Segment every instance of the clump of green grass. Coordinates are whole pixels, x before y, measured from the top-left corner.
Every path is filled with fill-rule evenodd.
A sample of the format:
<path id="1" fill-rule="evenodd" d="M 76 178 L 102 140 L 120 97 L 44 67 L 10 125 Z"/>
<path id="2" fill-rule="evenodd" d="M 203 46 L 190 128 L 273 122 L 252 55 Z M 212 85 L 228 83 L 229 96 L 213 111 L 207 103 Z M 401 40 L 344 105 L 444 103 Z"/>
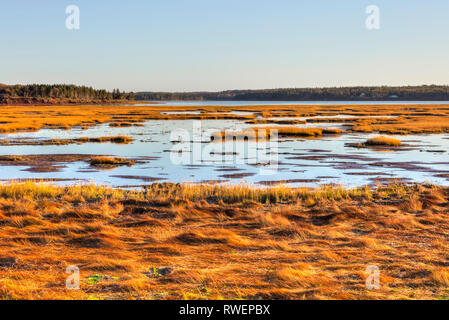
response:
<path id="1" fill-rule="evenodd" d="M 384 136 L 377 136 L 379 137 L 374 137 L 367 140 L 364 144 L 364 145 L 369 146 L 399 146 L 402 144 L 401 140 L 395 138 Z"/>

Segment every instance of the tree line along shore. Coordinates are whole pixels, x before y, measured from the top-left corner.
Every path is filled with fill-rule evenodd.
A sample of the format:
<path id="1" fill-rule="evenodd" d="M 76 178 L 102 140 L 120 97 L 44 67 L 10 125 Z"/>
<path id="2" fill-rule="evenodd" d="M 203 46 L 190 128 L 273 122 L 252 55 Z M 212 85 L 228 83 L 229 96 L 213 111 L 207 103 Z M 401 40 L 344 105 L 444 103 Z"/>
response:
<path id="1" fill-rule="evenodd" d="M 91 87 L 61 84 L 52 84 L 8 85 L 0 84 L 0 105 L 22 105 L 30 104 L 41 105 L 64 104 L 93 104 L 123 102 L 137 100 L 181 101 L 185 100 L 202 101 L 206 100 L 215 101 L 221 100 L 240 101 L 395 101 L 423 101 L 427 100 L 434 101 L 449 101 L 449 86 L 435 85 L 409 86 L 400 86 L 396 87 L 388 86 L 363 87 L 365 86 L 349 87 L 307 88 L 292 88 L 249 90 L 231 90 L 216 92 L 136 92 L 127 92 L 116 89 L 110 91 L 102 89 L 95 89 Z"/>
<path id="2" fill-rule="evenodd" d="M 68 104 L 82 104 L 117 103 L 135 100 L 135 96 L 133 92 L 126 93 L 116 89 L 109 91 L 102 89 L 95 89 L 91 87 L 59 84 L 51 85 L 42 84 L 20 85 L 8 85 L 0 84 L 0 104 L 5 105 L 20 105 L 33 104 L 37 105 Z"/>
<path id="3" fill-rule="evenodd" d="M 395 87 L 387 86 L 365 87 L 361 86 L 353 87 L 308 88 L 289 88 L 273 89 L 251 90 L 232 90 L 216 92 L 137 92 L 135 96 L 137 100 L 223 100 L 246 101 L 330 101 L 334 100 L 341 101 L 380 101 L 384 100 L 415 101 L 432 100 L 430 101 L 449 100 L 449 86 L 429 85 L 423 85 L 421 86 L 409 86 Z"/>

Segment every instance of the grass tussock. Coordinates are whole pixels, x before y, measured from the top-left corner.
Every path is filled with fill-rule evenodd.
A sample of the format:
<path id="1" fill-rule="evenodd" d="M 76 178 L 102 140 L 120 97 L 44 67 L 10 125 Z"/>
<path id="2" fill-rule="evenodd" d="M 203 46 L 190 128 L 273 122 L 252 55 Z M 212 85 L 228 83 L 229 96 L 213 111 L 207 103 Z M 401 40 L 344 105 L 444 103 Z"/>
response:
<path id="1" fill-rule="evenodd" d="M 276 133 L 280 136 L 299 137 L 311 137 L 320 136 L 323 134 L 323 130 L 319 128 L 308 128 L 288 127 L 261 127 L 257 128 L 253 129 L 257 131 L 259 130 L 264 131 L 269 137 L 271 135 L 273 131 L 278 132 Z"/>
<path id="2" fill-rule="evenodd" d="M 126 144 L 130 143 L 135 140 L 134 139 L 128 136 L 122 135 L 118 136 L 114 136 L 102 137 L 93 138 L 85 137 L 77 139 L 75 139 L 76 142 L 87 143 L 105 143 L 107 142 L 121 144 Z"/>
<path id="3" fill-rule="evenodd" d="M 395 138 L 384 136 L 377 136 L 379 137 L 374 137 L 367 140 L 364 144 L 367 146 L 392 146 L 394 147 L 401 146 L 402 143 L 401 140 Z"/>
<path id="4" fill-rule="evenodd" d="M 96 167 L 107 167 L 126 166 L 131 166 L 135 164 L 136 162 L 134 161 L 119 157 L 95 156 L 97 157 L 92 157 L 90 161 L 90 165 Z"/>
<path id="5" fill-rule="evenodd" d="M 438 299 L 445 297 L 449 281 L 445 253 L 449 223 L 443 208 L 449 206 L 447 188 L 396 184 L 371 189 L 363 188 L 350 190 L 336 187 L 325 187 L 316 189 L 273 187 L 257 189 L 251 186 L 208 186 L 155 184 L 143 190 L 123 190 L 91 185 L 60 187 L 45 183 L 20 183 L 0 184 L 0 298 L 7 299 L 377 299 Z M 80 290 L 65 289 L 66 266 L 77 265 L 80 269 Z M 381 274 L 379 290 L 365 289 L 367 265 L 377 265 Z"/>
<path id="6" fill-rule="evenodd" d="M 340 134 L 344 132 L 340 129 L 336 128 L 311 128 L 289 127 L 255 127 L 251 129 L 242 130 L 238 131 L 226 131 L 216 132 L 213 137 L 223 140 L 262 140 L 271 138 L 274 134 L 280 137 L 296 137 L 300 138 L 309 137 L 319 137 L 323 135 L 327 135 Z"/>
<path id="7" fill-rule="evenodd" d="M 129 127 L 133 126 L 133 124 L 129 122 L 114 122 L 109 124 L 110 127 Z"/>
<path id="8" fill-rule="evenodd" d="M 120 135 L 122 136 L 117 136 L 95 137 L 84 137 L 73 139 L 55 139 L 45 140 L 39 143 L 42 144 L 46 144 L 50 145 L 55 144 L 62 144 L 85 143 L 109 143 L 124 144 L 128 144 L 135 140 L 134 139 L 128 136 Z"/>

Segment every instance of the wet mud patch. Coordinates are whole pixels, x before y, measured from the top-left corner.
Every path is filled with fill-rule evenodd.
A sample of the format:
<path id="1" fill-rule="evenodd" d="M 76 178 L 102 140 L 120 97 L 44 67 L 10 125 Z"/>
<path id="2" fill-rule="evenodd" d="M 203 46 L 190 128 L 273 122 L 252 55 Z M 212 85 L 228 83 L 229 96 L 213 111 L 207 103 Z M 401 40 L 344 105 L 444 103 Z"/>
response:
<path id="1" fill-rule="evenodd" d="M 155 161 L 161 158 L 157 156 L 140 156 L 135 158 L 139 161 Z"/>
<path id="2" fill-rule="evenodd" d="M 59 164 L 64 163 L 69 163 L 74 162 L 89 161 L 91 157 L 90 155 L 74 154 L 43 154 L 41 155 L 14 155 L 0 156 L 0 166 L 18 166 L 29 167 L 22 170 L 23 171 L 33 172 L 37 173 L 52 172 L 57 172 L 66 167 Z"/>
<path id="3" fill-rule="evenodd" d="M 387 175 L 388 176 L 392 176 L 392 174 L 385 173 L 371 172 L 344 172 L 345 175 L 349 175 L 366 176 L 378 176 L 382 175 L 383 176 Z"/>
<path id="4" fill-rule="evenodd" d="M 444 153 L 447 151 L 445 150 L 425 150 L 425 152 L 434 153 Z"/>
<path id="5" fill-rule="evenodd" d="M 328 166 L 334 168 L 332 169 L 341 170 L 362 170 L 367 169 L 367 168 L 366 164 L 364 164 L 353 162 L 335 162 L 327 161 L 322 163 L 326 163 L 330 164 Z"/>
<path id="6" fill-rule="evenodd" d="M 214 170 L 217 172 L 238 172 L 243 171 L 243 169 L 232 167 L 219 167 Z"/>
<path id="7" fill-rule="evenodd" d="M 36 166 L 25 169 L 22 170 L 22 171 L 38 173 L 42 173 L 57 172 L 62 171 L 60 170 L 68 167 L 66 166 L 60 166 L 56 165 L 54 166 Z"/>
<path id="8" fill-rule="evenodd" d="M 397 183 L 401 184 L 410 183 L 412 179 L 408 178 L 402 178 L 398 177 L 396 178 L 390 177 L 392 178 L 384 177 L 374 177 L 369 179 L 372 183 L 378 185 L 376 184 L 388 185 L 392 183 Z"/>
<path id="9" fill-rule="evenodd" d="M 430 168 L 419 165 L 419 164 L 423 164 L 425 163 L 417 162 L 389 162 L 385 161 L 383 162 L 376 162 L 367 164 L 368 166 L 385 168 L 392 169 L 402 169 L 408 171 L 434 172 L 433 171 L 435 170 Z"/>
<path id="10" fill-rule="evenodd" d="M 255 173 L 237 173 L 233 174 L 226 174 L 218 176 L 221 178 L 230 179 L 235 179 L 249 177 L 256 175 Z"/>
<path id="11" fill-rule="evenodd" d="M 379 161 L 383 159 L 379 158 L 375 158 L 362 155 L 352 154 L 325 154 L 321 155 L 309 155 L 311 156 L 306 155 L 287 157 L 285 158 L 288 160 L 302 160 L 319 161 L 323 160 L 342 159 L 353 160 L 370 162 L 375 161 Z"/>
<path id="12" fill-rule="evenodd" d="M 366 145 L 363 143 L 346 143 L 345 146 L 346 147 L 361 149 L 369 149 L 377 151 L 410 151 L 415 150 L 418 148 L 416 146 L 406 145 L 405 144 L 400 146 L 393 146 L 373 145 Z"/>
<path id="13" fill-rule="evenodd" d="M 288 179 L 284 180 L 274 180 L 260 181 L 256 183 L 262 185 L 267 186 L 271 186 L 287 184 L 300 183 L 316 183 L 320 181 L 317 179 Z"/>
<path id="14" fill-rule="evenodd" d="M 23 171 L 38 173 L 58 172 L 62 169 L 67 168 L 64 164 L 78 162 L 86 162 L 97 168 L 101 168 L 103 166 L 110 167 L 114 167 L 118 165 L 132 165 L 138 162 L 137 161 L 120 158 L 112 158 L 108 157 L 84 154 L 39 154 L 37 155 L 8 155 L 0 156 L 0 166 L 11 166 L 28 167 L 22 170 Z M 115 163 L 105 163 L 95 162 L 99 159 L 113 159 Z M 90 170 L 88 168 L 86 172 L 95 172 L 98 170 Z M 117 159 L 121 160 L 123 161 L 118 161 Z"/>
<path id="15" fill-rule="evenodd" d="M 203 180 L 195 183 L 196 184 L 211 184 L 209 185 L 220 184 L 228 183 L 231 181 L 229 180 Z"/>
<path id="16" fill-rule="evenodd" d="M 0 181 L 5 182 L 14 182 L 18 183 L 27 182 L 62 182 L 81 181 L 85 179 L 67 178 L 40 178 L 36 179 L 32 178 L 20 178 L 18 179 L 0 179 Z"/>
<path id="17" fill-rule="evenodd" d="M 166 180 L 168 178 L 158 177 L 140 176 L 130 175 L 111 175 L 111 177 L 116 178 L 132 180 L 137 180 L 145 182 L 154 182 Z"/>
<path id="18" fill-rule="evenodd" d="M 441 178 L 447 178 L 445 179 L 449 180 L 449 173 L 444 173 L 442 174 L 438 174 L 434 175 L 434 177 Z"/>

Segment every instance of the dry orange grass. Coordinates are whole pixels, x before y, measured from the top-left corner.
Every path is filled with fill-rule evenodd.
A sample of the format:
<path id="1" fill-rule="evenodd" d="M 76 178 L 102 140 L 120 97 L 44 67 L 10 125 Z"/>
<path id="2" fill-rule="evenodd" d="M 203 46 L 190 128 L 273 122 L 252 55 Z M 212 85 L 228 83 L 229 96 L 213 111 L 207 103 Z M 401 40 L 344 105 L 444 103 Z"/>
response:
<path id="1" fill-rule="evenodd" d="M 135 161 L 124 159 L 126 158 L 114 157 L 100 156 L 96 156 L 91 158 L 90 163 L 91 166 L 101 167 L 102 166 L 123 166 L 121 165 L 131 166 L 136 163 L 135 162 Z"/>
<path id="2" fill-rule="evenodd" d="M 122 135 L 118 136 L 114 136 L 100 137 L 93 138 L 87 137 L 83 137 L 75 139 L 72 140 L 76 142 L 77 143 L 89 143 L 87 142 L 94 143 L 104 143 L 108 142 L 120 144 L 126 144 L 130 143 L 135 140 L 134 139 L 128 136 Z"/>
<path id="3" fill-rule="evenodd" d="M 376 189 L 291 189 L 284 187 L 257 189 L 246 186 L 226 187 L 156 184 L 141 192 L 102 188 L 90 185 L 59 187 L 43 184 L 26 183 L 20 184 L 0 185 L 0 298 L 7 299 L 347 299 L 446 299 L 449 284 L 447 267 L 448 201 L 449 190 L 430 186 L 411 186 L 393 185 Z M 369 290 L 365 287 L 366 267 L 375 264 L 380 270 L 380 290 Z M 80 290 L 69 290 L 65 288 L 66 268 L 76 264 L 80 270 Z"/>
<path id="4" fill-rule="evenodd" d="M 265 131 L 266 135 L 269 136 L 271 135 L 272 131 L 276 131 L 279 136 L 302 137 L 309 137 L 320 136 L 323 134 L 323 130 L 319 128 L 309 128 L 287 127 L 260 127 L 258 128 L 254 128 L 254 130 L 259 131 Z"/>
<path id="5" fill-rule="evenodd" d="M 395 138 L 384 136 L 377 136 L 379 137 L 374 137 L 367 140 L 364 144 L 368 146 L 399 146 L 402 144 L 401 140 Z"/>
<path id="6" fill-rule="evenodd" d="M 214 138 L 217 137 L 222 139 L 229 139 L 242 140 L 246 139 L 250 140 L 259 139 L 265 139 L 270 138 L 274 133 L 281 137 L 318 137 L 324 134 L 335 134 L 342 133 L 342 130 L 330 128 L 331 129 L 311 128 L 287 127 L 255 127 L 251 129 L 242 130 L 238 131 L 230 131 L 230 130 L 218 132 L 214 133 Z"/>
<path id="7" fill-rule="evenodd" d="M 18 155 L 3 155 L 1 156 L 0 157 L 0 161 L 6 161 L 10 162 L 19 161 L 23 160 L 23 157 Z"/>
<path id="8" fill-rule="evenodd" d="M 348 132 L 374 132 L 396 134 L 439 133 L 449 132 L 449 105 L 348 105 L 326 106 L 315 105 L 269 106 L 240 106 L 238 111 L 251 112 L 255 114 L 249 115 L 228 114 L 236 108 L 229 106 L 173 106 L 158 104 L 147 106 L 137 104 L 129 106 L 112 105 L 104 106 L 93 105 L 79 106 L 3 106 L 0 111 L 0 133 L 6 133 L 22 131 L 35 131 L 42 128 L 65 129 L 76 127 L 86 128 L 99 124 L 108 123 L 113 126 L 122 126 L 139 125 L 148 120 L 165 120 L 196 119 L 200 120 L 215 119 L 231 119 L 257 123 L 273 121 L 280 124 L 304 123 L 304 120 L 295 120 L 294 118 L 320 116 L 325 117 L 343 114 L 353 118 L 318 118 L 309 120 L 306 122 L 325 122 L 342 123 L 350 126 Z M 293 119 L 282 123 L 275 119 L 281 117 L 290 117 Z M 201 112 L 198 114 L 182 113 L 185 111 Z M 164 114 L 165 111 L 180 112 L 172 114 Z M 385 114 L 391 115 L 395 118 L 386 118 Z M 260 116 L 265 119 L 256 119 L 256 116 Z M 268 121 L 267 118 L 275 118 Z"/>

